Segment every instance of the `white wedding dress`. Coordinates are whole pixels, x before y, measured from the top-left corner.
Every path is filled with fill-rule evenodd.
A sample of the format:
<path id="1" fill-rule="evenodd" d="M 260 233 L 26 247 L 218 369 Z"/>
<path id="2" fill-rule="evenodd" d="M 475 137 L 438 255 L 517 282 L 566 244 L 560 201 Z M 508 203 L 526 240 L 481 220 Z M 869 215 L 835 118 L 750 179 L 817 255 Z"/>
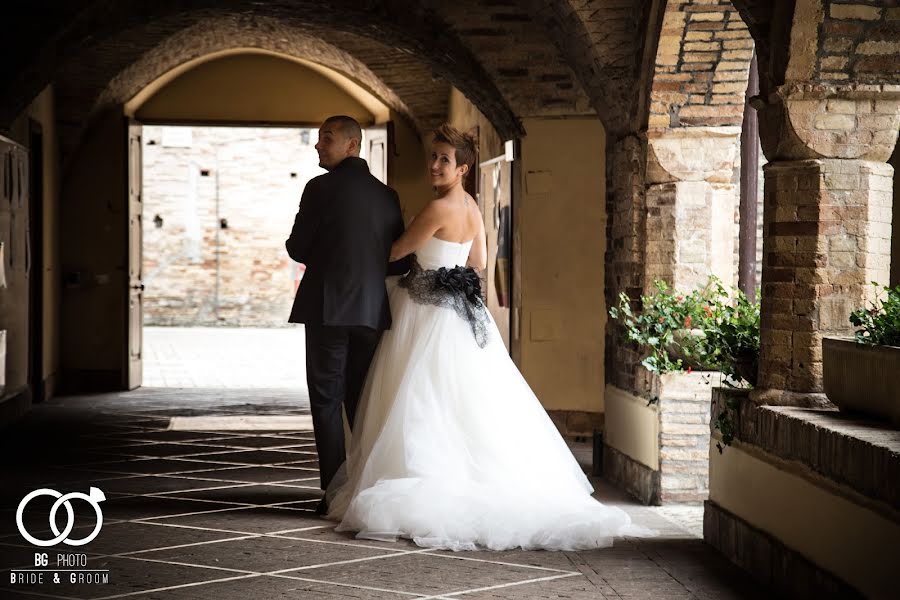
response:
<path id="1" fill-rule="evenodd" d="M 632 524 L 627 514 L 619 508 L 605 506 L 590 496 L 594 490 L 549 417 L 509 357 L 493 319 L 488 318 L 488 343 L 479 348 L 469 323 L 450 308 L 416 303 L 405 288 L 396 286 L 389 293 L 393 327 L 384 333 L 371 365 L 359 403 L 349 456 L 325 494 L 329 502 L 328 518 L 341 521 L 336 531 L 355 531 L 360 538 L 391 540 L 405 536 L 421 546 L 457 550 L 484 548 L 498 550 L 514 548 L 572 550 L 610 546 L 615 536 L 652 534 Z M 416 255 L 423 270 L 465 265 L 472 242 L 457 243 L 431 238 Z"/>

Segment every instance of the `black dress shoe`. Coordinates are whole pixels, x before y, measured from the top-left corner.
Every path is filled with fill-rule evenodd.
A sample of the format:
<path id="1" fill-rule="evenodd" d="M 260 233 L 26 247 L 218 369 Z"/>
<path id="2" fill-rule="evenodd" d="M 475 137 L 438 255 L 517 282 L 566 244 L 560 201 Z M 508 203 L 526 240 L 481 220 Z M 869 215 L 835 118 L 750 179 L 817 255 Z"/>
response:
<path id="1" fill-rule="evenodd" d="M 323 516 L 327 515 L 328 511 L 328 506 L 324 497 L 320 501 L 315 510 L 315 514 L 320 515 L 318 516 Z"/>

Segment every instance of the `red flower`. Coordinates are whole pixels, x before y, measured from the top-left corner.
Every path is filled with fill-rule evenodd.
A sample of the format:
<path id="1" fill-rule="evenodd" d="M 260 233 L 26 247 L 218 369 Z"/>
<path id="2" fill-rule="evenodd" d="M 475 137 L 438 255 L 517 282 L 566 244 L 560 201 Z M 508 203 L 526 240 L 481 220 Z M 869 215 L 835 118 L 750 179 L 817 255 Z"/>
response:
<path id="1" fill-rule="evenodd" d="M 659 317 L 658 322 L 660 323 L 664 323 L 664 319 L 663 317 Z"/>
<path id="2" fill-rule="evenodd" d="M 707 305 L 703 305 L 703 309 L 705 313 L 708 317 L 711 316 L 712 316 L 712 312 L 711 308 Z"/>
<path id="3" fill-rule="evenodd" d="M 677 299 L 678 301 L 682 301 L 683 300 L 683 296 L 678 296 Z"/>
<path id="4" fill-rule="evenodd" d="M 691 328 L 692 320 L 691 322 L 691 317 L 692 316 L 688 315 L 685 320 L 684 324 L 685 328 Z"/>

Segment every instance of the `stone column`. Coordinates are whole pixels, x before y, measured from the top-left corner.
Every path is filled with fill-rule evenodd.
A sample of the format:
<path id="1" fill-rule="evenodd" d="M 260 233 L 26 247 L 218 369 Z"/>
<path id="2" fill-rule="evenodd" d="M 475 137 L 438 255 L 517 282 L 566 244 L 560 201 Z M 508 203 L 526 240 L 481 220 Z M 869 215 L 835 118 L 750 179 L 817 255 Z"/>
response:
<path id="1" fill-rule="evenodd" d="M 900 90 L 877 86 L 829 87 L 786 84 L 764 102 L 758 102 L 762 146 L 770 161 L 765 167 L 763 267 L 762 274 L 760 379 L 753 398 L 762 403 L 814 405 L 826 402 L 822 392 L 821 337 L 852 335 L 849 313 L 874 299 L 873 280 L 886 285 L 889 279 L 893 170 L 886 162 L 896 141 L 900 115 Z"/>
<path id="2" fill-rule="evenodd" d="M 648 134 L 649 147 L 646 200 L 647 204 L 646 237 L 647 242 L 644 285 L 646 291 L 652 291 L 654 280 L 661 279 L 678 289 L 688 291 L 707 282 L 710 274 L 716 275 L 727 287 L 735 284 L 735 239 L 737 232 L 735 221 L 736 194 L 737 190 L 734 174 L 740 127 L 723 126 L 719 127 L 682 127 Z"/>

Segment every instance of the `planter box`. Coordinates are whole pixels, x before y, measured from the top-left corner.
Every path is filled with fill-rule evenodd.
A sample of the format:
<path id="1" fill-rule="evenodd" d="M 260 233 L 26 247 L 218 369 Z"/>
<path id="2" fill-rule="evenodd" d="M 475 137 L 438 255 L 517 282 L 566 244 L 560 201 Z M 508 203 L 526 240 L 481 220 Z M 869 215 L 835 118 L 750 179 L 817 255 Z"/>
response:
<path id="1" fill-rule="evenodd" d="M 823 368 L 824 390 L 829 400 L 839 407 L 842 411 L 863 413 L 879 419 L 888 420 L 900 427 L 900 347 L 884 346 L 870 346 L 859 344 L 852 339 L 823 338 Z"/>
<path id="2" fill-rule="evenodd" d="M 638 384 L 646 386 L 640 395 L 607 384 L 605 395 L 606 403 L 603 462 L 604 476 L 646 504 L 701 503 L 708 498 L 708 488 L 710 400 L 713 387 L 720 377 L 718 372 L 669 373 L 660 376 L 641 369 L 645 374 Z M 652 403 L 647 401 L 654 396 L 658 400 Z"/>

